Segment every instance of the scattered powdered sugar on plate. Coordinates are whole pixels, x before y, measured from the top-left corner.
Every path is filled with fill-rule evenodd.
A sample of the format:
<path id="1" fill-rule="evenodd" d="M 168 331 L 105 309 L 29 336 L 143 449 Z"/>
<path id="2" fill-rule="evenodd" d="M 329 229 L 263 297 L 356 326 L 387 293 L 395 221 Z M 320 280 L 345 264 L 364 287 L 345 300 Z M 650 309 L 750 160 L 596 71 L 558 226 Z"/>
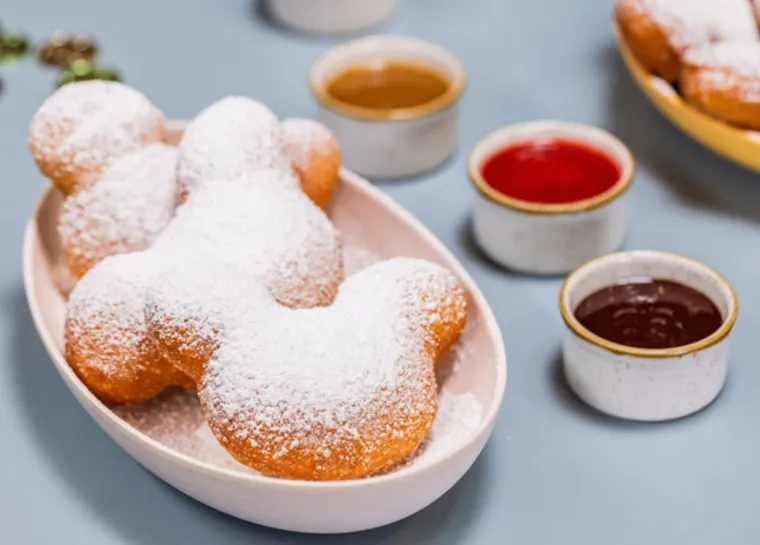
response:
<path id="1" fill-rule="evenodd" d="M 660 93 L 667 97 L 671 97 L 673 98 L 678 97 L 678 95 L 673 87 L 668 82 L 657 76 L 651 75 L 650 78 L 653 87 L 657 89 Z"/>
<path id="2" fill-rule="evenodd" d="M 217 441 L 204 419 L 198 398 L 187 390 L 173 389 L 150 401 L 139 405 L 114 407 L 113 411 L 129 425 L 172 450 L 211 465 L 250 474 L 259 473 L 235 461 Z M 483 406 L 472 393 L 453 393 L 444 386 L 440 391 L 438 412 L 429 436 L 413 456 L 391 471 L 434 461 L 452 451 L 471 437 L 482 421 Z"/>
<path id="3" fill-rule="evenodd" d="M 420 446 L 418 450 L 402 467 L 408 467 L 413 465 L 431 462 L 445 455 L 467 440 L 477 429 L 481 423 L 483 407 L 474 394 L 468 392 L 456 394 L 444 388 L 439 392 L 438 412 L 431 430 L 425 442 Z"/>
<path id="4" fill-rule="evenodd" d="M 72 274 L 71 270 L 62 255 L 60 260 L 55 261 L 52 267 L 52 276 L 55 286 L 64 298 L 67 298 L 77 283 L 77 278 Z"/>
<path id="5" fill-rule="evenodd" d="M 346 278 L 380 261 L 381 257 L 375 253 L 361 246 L 352 244 L 348 246 L 344 244 L 343 251 L 344 274 Z"/>
<path id="6" fill-rule="evenodd" d="M 670 39 L 673 46 L 682 51 L 692 47 L 717 41 L 738 40 L 758 40 L 758 31 L 750 3 L 746 0 L 632 0 L 628 5 L 642 16 L 647 15 L 670 31 Z"/>
<path id="7" fill-rule="evenodd" d="M 171 449 L 195 459 L 221 468 L 232 469 L 247 473 L 257 473 L 234 460 L 217 441 L 205 421 L 197 395 L 179 388 L 166 391 L 150 401 L 140 404 L 113 407 L 113 411 L 128 424 L 151 438 Z"/>

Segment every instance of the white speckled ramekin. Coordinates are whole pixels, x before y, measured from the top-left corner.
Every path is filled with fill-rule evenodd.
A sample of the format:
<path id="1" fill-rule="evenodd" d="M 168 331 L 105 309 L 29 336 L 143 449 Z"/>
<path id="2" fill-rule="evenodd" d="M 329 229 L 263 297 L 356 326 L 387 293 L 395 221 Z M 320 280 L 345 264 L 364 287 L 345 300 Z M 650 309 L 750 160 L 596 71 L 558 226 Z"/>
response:
<path id="1" fill-rule="evenodd" d="M 311 91 L 319 105 L 318 119 L 334 132 L 340 145 L 344 166 L 365 176 L 377 178 L 401 178 L 413 176 L 429 170 L 443 163 L 455 151 L 458 140 L 458 102 L 465 88 L 466 76 L 464 67 L 456 57 L 437 45 L 413 37 L 378 35 L 347 42 L 331 49 L 313 65 L 310 78 Z M 325 90 L 333 77 L 350 66 L 389 61 L 404 61 L 425 65 L 439 72 L 451 82 L 446 93 L 434 100 L 416 107 L 389 110 L 355 107 L 336 100 Z"/>
<path id="2" fill-rule="evenodd" d="M 337 34 L 358 32 L 375 26 L 390 18 L 397 9 L 397 0 L 268 0 L 268 10 L 275 19 L 285 25 L 303 32 L 318 34 Z"/>
<path id="3" fill-rule="evenodd" d="M 471 152 L 469 163 L 469 176 L 477 191 L 473 217 L 473 227 L 476 240 L 486 254 L 499 264 L 517 271 L 535 274 L 564 274 L 588 260 L 619 249 L 624 238 L 627 219 L 626 192 L 632 182 L 634 171 L 634 160 L 628 148 L 613 135 L 597 127 L 574 123 L 546 120 L 511 125 L 496 131 L 480 141 Z M 486 183 L 481 174 L 484 163 L 496 152 L 511 145 L 543 138 L 557 138 L 581 143 L 608 154 L 620 166 L 621 176 L 617 183 L 607 191 L 593 198 L 566 204 L 549 205 L 522 201 L 499 193 Z"/>
<path id="4" fill-rule="evenodd" d="M 658 421 L 679 418 L 700 410 L 713 401 L 724 385 L 727 369 L 729 337 L 738 315 L 738 302 L 733 289 L 727 280 L 713 269 L 695 260 L 666 252 L 644 250 L 614 253 L 588 262 L 571 273 L 560 291 L 560 311 L 567 327 L 563 348 L 564 373 L 571 389 L 584 401 L 600 411 L 622 418 L 645 421 Z M 677 282 L 701 292 L 713 301 L 721 312 L 723 324 L 715 333 L 695 343 L 668 349 L 641 349 L 610 342 L 585 329 L 574 316 L 575 309 L 588 296 L 601 289 L 633 277 L 648 277 Z"/>

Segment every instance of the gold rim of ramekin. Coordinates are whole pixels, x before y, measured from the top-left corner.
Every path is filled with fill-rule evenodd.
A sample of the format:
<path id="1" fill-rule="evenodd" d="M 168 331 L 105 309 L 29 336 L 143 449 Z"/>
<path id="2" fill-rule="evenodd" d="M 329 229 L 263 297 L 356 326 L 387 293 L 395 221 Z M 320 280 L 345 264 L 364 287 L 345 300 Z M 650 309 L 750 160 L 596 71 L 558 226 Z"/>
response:
<path id="1" fill-rule="evenodd" d="M 618 355 L 624 355 L 652 359 L 660 359 L 678 357 L 700 351 L 715 345 L 727 337 L 732 330 L 738 317 L 738 298 L 732 285 L 726 277 L 713 268 L 695 259 L 671 252 L 656 250 L 633 250 L 603 255 L 586 262 L 570 273 L 563 283 L 559 296 L 559 302 L 560 312 L 565 323 L 575 335 L 598 347 Z M 729 295 L 728 314 L 723 320 L 722 324 L 715 332 L 701 340 L 686 345 L 664 349 L 647 349 L 632 347 L 606 340 L 582 326 L 575 316 L 573 310 L 568 307 L 566 294 L 569 282 L 589 267 L 613 256 L 621 254 L 635 255 L 652 254 L 687 262 L 696 267 L 706 270 L 722 283 Z"/>
<path id="2" fill-rule="evenodd" d="M 629 148 L 619 139 L 607 131 L 595 126 L 569 122 L 548 120 L 540 120 L 509 125 L 496 130 L 481 139 L 475 146 L 470 154 L 468 164 L 468 174 L 473 185 L 478 192 L 493 203 L 527 213 L 548 215 L 573 214 L 590 211 L 609 203 L 623 194 L 630 188 L 635 172 L 635 160 Z M 542 130 L 553 126 L 558 128 L 558 137 L 561 130 L 567 132 L 567 139 L 577 141 L 596 149 L 613 159 L 621 169 L 621 175 L 617 182 L 608 190 L 591 198 L 569 203 L 557 204 L 546 204 L 529 202 L 507 196 L 497 191 L 487 184 L 481 174 L 481 168 L 483 161 L 477 162 L 475 156 L 479 148 L 488 146 L 489 142 L 505 132 L 514 131 L 525 131 L 525 136 L 515 140 L 515 142 L 532 139 L 531 130 L 539 134 Z M 594 133 L 598 136 L 611 142 L 622 150 L 622 159 L 610 153 L 583 135 Z M 484 159 L 499 150 L 495 147 L 490 152 L 481 154 Z"/>
<path id="3" fill-rule="evenodd" d="M 460 60 L 450 52 L 437 44 L 416 38 L 392 35 L 376 35 L 345 43 L 328 50 L 313 64 L 309 78 L 309 84 L 312 94 L 322 106 L 344 116 L 367 121 L 399 121 L 423 118 L 442 111 L 456 103 L 462 97 L 467 81 L 466 70 Z M 450 83 L 447 91 L 439 97 L 418 106 L 392 109 L 381 109 L 352 106 L 334 98 L 327 92 L 326 85 L 318 83 L 322 66 L 331 55 L 339 48 L 346 48 L 372 39 L 381 40 L 400 40 L 430 49 L 450 67 L 453 74 L 449 76 L 438 69 L 431 63 L 420 60 L 407 61 L 436 71 Z M 405 60 L 401 55 L 390 53 L 386 55 L 379 51 L 376 57 L 386 61 Z M 347 68 L 351 63 L 346 63 Z"/>

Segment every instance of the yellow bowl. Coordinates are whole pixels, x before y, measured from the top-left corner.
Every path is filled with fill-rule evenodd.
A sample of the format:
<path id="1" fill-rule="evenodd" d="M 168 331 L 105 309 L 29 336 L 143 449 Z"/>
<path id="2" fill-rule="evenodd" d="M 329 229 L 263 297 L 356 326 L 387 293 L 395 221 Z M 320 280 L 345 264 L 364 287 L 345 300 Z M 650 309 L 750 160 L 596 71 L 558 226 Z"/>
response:
<path id="1" fill-rule="evenodd" d="M 653 104 L 676 126 L 695 140 L 727 159 L 756 172 L 760 172 L 760 134 L 735 127 L 713 118 L 699 111 L 684 101 L 669 84 L 660 78 L 647 72 L 634 56 L 622 37 L 621 33 L 617 31 L 617 39 L 619 48 L 626 65 L 638 85 Z"/>

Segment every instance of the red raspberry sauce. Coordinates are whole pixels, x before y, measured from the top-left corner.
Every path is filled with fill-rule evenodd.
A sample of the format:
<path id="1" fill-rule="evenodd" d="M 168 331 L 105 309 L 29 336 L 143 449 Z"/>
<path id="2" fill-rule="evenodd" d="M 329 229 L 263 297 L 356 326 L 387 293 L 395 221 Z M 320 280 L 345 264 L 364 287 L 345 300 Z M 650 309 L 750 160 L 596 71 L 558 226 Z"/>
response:
<path id="1" fill-rule="evenodd" d="M 496 191 L 514 199 L 541 204 L 568 204 L 592 198 L 605 192 L 614 186 L 620 178 L 621 170 L 616 161 L 603 151 L 577 142 L 561 139 L 541 139 L 524 142 L 501 149 L 489 157 L 482 167 L 481 174 L 486 183 Z"/>

